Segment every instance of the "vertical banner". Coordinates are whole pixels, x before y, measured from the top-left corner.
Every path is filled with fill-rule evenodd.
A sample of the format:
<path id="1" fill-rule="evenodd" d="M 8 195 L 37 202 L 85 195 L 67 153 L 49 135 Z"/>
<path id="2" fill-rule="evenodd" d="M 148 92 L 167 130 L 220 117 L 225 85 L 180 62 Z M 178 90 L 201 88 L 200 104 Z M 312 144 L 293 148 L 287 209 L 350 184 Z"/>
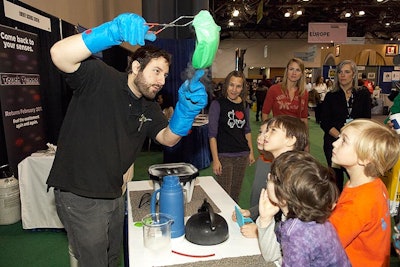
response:
<path id="1" fill-rule="evenodd" d="M 257 24 L 260 23 L 260 22 L 263 18 L 263 12 L 264 4 L 264 0 L 261 0 L 258 5 L 257 10 Z"/>
<path id="2" fill-rule="evenodd" d="M 39 87 L 40 83 L 38 55 L 38 40 L 37 35 L 27 32 L 0 25 L 0 38 L 1 42 L 0 51 L 0 99 L 3 122 L 2 126 L 4 131 L 8 159 L 11 171 L 17 176 L 18 174 L 17 167 L 18 163 L 33 152 L 46 147 L 45 143 L 41 97 Z"/>

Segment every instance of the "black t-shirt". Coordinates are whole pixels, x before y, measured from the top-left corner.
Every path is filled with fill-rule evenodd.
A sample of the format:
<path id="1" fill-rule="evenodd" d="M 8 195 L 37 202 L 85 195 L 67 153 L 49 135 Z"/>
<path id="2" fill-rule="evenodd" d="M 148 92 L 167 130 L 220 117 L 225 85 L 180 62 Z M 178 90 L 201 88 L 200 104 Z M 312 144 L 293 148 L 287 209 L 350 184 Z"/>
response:
<path id="1" fill-rule="evenodd" d="M 245 108 L 243 103 L 233 103 L 225 97 L 218 100 L 220 106 L 220 110 L 218 124 L 218 132 L 217 139 L 218 153 L 235 153 L 239 152 L 250 151 L 245 134 L 246 136 L 246 120 L 247 120 Z"/>
<path id="2" fill-rule="evenodd" d="M 91 59 L 82 63 L 80 67 L 76 72 L 69 74 L 64 74 L 66 81 L 73 90 L 73 95 L 62 126 L 57 144 L 57 153 L 47 182 L 49 186 L 72 192 L 81 196 L 97 198 L 116 198 L 121 196 L 122 177 L 129 167 L 135 160 L 142 147 L 144 141 L 147 136 L 155 138 L 159 131 L 167 126 L 167 121 L 158 104 L 144 98 L 137 99 L 130 90 L 127 84 L 127 74 L 119 72 L 99 60 Z M 143 115 L 146 121 L 140 126 Z"/>

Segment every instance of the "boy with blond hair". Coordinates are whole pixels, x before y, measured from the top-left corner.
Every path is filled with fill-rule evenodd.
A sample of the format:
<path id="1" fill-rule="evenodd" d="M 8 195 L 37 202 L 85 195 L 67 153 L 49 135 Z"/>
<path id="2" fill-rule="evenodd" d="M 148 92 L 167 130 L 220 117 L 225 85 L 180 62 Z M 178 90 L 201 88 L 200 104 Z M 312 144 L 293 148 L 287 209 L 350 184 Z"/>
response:
<path id="1" fill-rule="evenodd" d="M 347 124 L 342 128 L 338 139 L 333 144 L 332 162 L 345 168 L 349 175 L 349 180 L 346 185 L 329 220 L 334 226 L 353 267 L 362 266 L 389 266 L 390 254 L 390 246 L 391 222 L 388 204 L 389 200 L 388 192 L 384 184 L 379 177 L 384 175 L 386 171 L 393 167 L 399 158 L 400 144 L 398 135 L 392 130 L 376 121 L 365 119 L 356 119 Z"/>

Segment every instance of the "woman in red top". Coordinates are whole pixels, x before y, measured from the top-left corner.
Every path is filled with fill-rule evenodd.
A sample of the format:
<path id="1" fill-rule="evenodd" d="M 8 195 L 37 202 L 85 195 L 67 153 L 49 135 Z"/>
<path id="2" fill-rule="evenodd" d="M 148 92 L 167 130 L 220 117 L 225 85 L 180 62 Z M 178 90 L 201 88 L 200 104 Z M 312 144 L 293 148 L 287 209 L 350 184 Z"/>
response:
<path id="1" fill-rule="evenodd" d="M 290 115 L 299 118 L 308 126 L 308 93 L 305 87 L 305 77 L 304 73 L 305 69 L 303 61 L 297 58 L 291 58 L 288 63 L 284 74 L 283 81 L 270 87 L 265 98 L 262 111 L 262 119 L 263 121 L 268 118 L 271 111 L 273 116 L 282 115 Z"/>

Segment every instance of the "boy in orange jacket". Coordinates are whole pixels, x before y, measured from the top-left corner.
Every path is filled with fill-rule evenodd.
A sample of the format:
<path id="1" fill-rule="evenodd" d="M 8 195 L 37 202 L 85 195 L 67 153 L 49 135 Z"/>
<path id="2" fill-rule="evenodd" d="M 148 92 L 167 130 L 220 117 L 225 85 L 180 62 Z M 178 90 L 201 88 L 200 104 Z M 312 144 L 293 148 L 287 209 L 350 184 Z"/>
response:
<path id="1" fill-rule="evenodd" d="M 341 194 L 330 219 L 337 231 L 342 244 L 350 260 L 353 267 L 362 266 L 389 266 L 390 254 L 390 244 L 391 224 L 388 204 L 389 196 L 385 185 L 379 177 L 392 168 L 399 158 L 400 144 L 398 136 L 395 132 L 382 124 L 369 119 L 356 119 L 342 127 L 340 137 L 333 144 L 332 162 L 346 168 L 349 175 L 349 180 Z"/>

